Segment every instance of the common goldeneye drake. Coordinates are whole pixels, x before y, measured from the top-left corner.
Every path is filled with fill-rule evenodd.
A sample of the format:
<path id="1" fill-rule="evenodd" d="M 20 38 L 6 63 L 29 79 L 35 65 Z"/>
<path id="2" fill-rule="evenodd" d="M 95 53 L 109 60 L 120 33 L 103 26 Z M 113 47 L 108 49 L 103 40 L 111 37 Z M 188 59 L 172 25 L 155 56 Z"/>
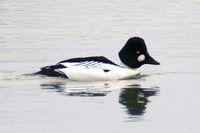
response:
<path id="1" fill-rule="evenodd" d="M 158 62 L 150 56 L 147 50 L 146 45 L 143 39 L 139 37 L 133 37 L 129 39 L 128 40 L 124 46 L 120 51 L 118 54 L 121 61 L 124 65 L 125 66 L 121 66 L 117 64 L 102 56 L 97 56 L 78 58 L 74 58 L 65 60 L 57 63 L 57 64 L 49 66 L 43 67 L 42 67 L 40 71 L 35 74 L 40 74 L 55 77 L 63 77 L 71 80 L 80 81 L 101 81 L 110 80 L 127 79 L 133 77 L 137 74 L 138 74 L 137 68 L 138 68 L 144 64 L 148 64 L 159 65 L 160 63 Z"/>

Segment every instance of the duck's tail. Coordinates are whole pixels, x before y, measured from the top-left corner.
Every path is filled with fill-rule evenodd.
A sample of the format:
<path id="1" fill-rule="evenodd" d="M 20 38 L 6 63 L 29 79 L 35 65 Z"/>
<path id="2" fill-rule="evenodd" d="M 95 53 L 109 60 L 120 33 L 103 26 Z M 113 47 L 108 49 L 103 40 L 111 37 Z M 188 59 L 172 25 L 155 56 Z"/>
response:
<path id="1" fill-rule="evenodd" d="M 54 65 L 43 67 L 40 69 L 41 70 L 33 74 L 47 75 L 45 76 L 55 77 L 59 77 L 68 78 L 63 72 L 58 69 L 67 68 L 65 66 L 60 64 L 55 64 L 57 65 Z"/>

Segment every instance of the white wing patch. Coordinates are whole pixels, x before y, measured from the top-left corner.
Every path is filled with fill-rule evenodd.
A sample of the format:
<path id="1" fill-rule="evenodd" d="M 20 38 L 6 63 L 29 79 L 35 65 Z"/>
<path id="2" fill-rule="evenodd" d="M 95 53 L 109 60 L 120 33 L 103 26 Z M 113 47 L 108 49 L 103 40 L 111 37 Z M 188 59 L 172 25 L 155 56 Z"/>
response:
<path id="1" fill-rule="evenodd" d="M 81 62 L 73 63 L 75 62 L 72 63 L 68 62 L 62 63 L 60 63 L 68 68 L 73 67 L 81 67 L 87 69 L 104 69 L 105 65 L 104 64 L 104 68 L 102 64 L 104 63 L 92 61 L 83 61 L 85 62 Z"/>

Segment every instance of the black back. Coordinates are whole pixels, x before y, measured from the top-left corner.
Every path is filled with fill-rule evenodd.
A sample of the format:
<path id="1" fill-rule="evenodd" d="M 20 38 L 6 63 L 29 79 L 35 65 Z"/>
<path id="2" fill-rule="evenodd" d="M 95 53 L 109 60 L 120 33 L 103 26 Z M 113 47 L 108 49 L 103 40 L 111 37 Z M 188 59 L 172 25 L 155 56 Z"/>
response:
<path id="1" fill-rule="evenodd" d="M 102 56 L 93 56 L 91 57 L 84 57 L 76 58 L 68 59 L 60 62 L 58 63 L 63 63 L 67 62 L 71 63 L 75 62 L 75 63 L 79 62 L 79 63 L 87 61 L 92 61 L 104 63 L 119 66 L 110 60 Z"/>

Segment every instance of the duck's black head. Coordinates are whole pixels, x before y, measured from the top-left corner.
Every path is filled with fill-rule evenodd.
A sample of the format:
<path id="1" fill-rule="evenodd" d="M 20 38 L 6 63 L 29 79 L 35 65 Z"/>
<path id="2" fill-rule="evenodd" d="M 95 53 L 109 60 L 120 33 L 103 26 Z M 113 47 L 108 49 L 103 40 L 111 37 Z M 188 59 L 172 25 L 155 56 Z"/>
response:
<path id="1" fill-rule="evenodd" d="M 134 68 L 138 68 L 144 64 L 146 64 L 159 65 L 160 63 L 158 62 L 150 56 L 147 50 L 146 44 L 145 43 L 143 39 L 139 37 L 132 37 L 126 42 L 125 46 L 121 49 L 119 53 L 119 57 L 122 62 L 129 67 Z"/>

